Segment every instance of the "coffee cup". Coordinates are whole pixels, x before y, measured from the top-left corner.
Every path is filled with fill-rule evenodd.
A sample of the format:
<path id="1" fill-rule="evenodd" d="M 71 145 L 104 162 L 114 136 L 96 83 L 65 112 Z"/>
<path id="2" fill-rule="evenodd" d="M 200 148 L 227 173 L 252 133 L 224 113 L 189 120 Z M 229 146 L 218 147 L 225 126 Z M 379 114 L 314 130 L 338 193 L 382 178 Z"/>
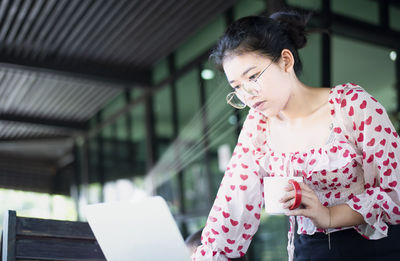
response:
<path id="1" fill-rule="evenodd" d="M 299 183 L 304 181 L 302 177 L 283 177 L 280 176 L 276 177 L 265 177 L 263 181 L 264 185 L 264 189 L 265 209 L 266 213 L 273 215 L 281 215 L 288 211 L 283 206 L 284 203 L 278 201 L 288 192 L 285 189 L 286 186 L 290 184 L 292 185 L 295 191 L 295 201 L 290 208 L 292 210 L 300 206 L 301 200 L 301 189 Z"/>

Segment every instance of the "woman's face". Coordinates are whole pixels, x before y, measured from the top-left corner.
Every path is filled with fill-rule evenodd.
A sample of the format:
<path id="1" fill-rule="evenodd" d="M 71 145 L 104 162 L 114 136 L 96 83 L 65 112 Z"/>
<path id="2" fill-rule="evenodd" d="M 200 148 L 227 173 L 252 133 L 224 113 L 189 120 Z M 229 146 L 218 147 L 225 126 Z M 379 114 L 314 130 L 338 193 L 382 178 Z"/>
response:
<path id="1" fill-rule="evenodd" d="M 241 89 L 242 99 L 240 99 L 246 103 L 246 105 L 262 113 L 267 117 L 274 117 L 283 109 L 287 103 L 291 93 L 289 78 L 289 74 L 284 69 L 281 59 L 276 62 L 271 63 L 271 59 L 267 57 L 254 52 L 249 52 L 238 55 L 232 55 L 225 58 L 223 62 L 223 68 L 230 86 L 238 93 L 239 89 Z M 250 90 L 253 86 L 258 87 L 259 90 L 255 96 L 245 93 L 243 95 L 243 82 L 246 88 Z M 260 76 L 260 74 L 268 65 L 268 67 Z M 253 81 L 257 78 L 256 82 Z M 248 84 L 249 80 L 251 84 Z"/>

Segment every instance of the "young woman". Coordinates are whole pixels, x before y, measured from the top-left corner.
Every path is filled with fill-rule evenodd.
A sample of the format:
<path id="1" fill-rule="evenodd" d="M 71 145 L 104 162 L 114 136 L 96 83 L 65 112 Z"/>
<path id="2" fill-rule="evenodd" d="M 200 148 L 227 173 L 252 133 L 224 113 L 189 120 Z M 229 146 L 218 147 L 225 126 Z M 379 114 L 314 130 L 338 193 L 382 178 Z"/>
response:
<path id="1" fill-rule="evenodd" d="M 400 250 L 397 246 L 400 239 L 400 226 L 394 225 L 400 222 L 400 140 L 382 105 L 361 87 L 350 82 L 329 88 L 310 87 L 298 80 L 302 67 L 298 52 L 307 42 L 305 29 L 308 18 L 291 12 L 274 13 L 270 18 L 253 16 L 242 18 L 232 24 L 219 41 L 212 56 L 224 72 L 233 91 L 227 95 L 227 102 L 237 108 L 250 107 L 249 111 L 202 234 L 202 244 L 192 256 L 192 260 L 226 260 L 244 255 L 258 227 L 263 203 L 263 176 L 303 176 L 301 208 L 287 211 L 291 224 L 289 232 L 288 249 L 289 259 L 304 260 L 399 260 Z M 287 188 L 287 194 L 281 200 L 286 208 L 292 205 L 295 197 L 293 189 Z M 295 220 L 297 220 L 299 237 L 293 242 Z"/>

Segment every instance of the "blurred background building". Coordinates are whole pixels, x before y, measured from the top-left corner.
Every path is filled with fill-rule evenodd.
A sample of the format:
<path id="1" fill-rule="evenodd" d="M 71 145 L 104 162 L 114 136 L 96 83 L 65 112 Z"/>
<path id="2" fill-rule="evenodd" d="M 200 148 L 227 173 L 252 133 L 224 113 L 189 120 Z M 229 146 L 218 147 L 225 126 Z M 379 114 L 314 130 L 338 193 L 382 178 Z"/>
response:
<path id="1" fill-rule="evenodd" d="M 400 95 L 400 2 L 393 0 L 194 0 L 156 0 L 150 1 L 128 0 L 0 0 L 0 210 L 12 209 L 17 210 L 18 215 L 71 220 L 85 220 L 81 208 L 88 203 L 121 200 L 133 200 L 149 194 L 161 195 L 166 199 L 184 237 L 203 227 L 247 110 L 238 111 L 226 105 L 225 98 L 230 89 L 223 75 L 208 61 L 209 52 L 229 24 L 240 17 L 256 14 L 267 15 L 287 5 L 292 8 L 314 12 L 309 28 L 327 28 L 331 34 L 311 33 L 306 47 L 300 51 L 305 70 L 300 79 L 308 85 L 327 87 L 349 82 L 360 84 L 384 105 L 398 131 Z M 283 217 L 272 217 L 264 214 L 260 228 L 254 239 L 248 254 L 250 260 L 287 260 L 286 247 L 287 220 Z"/>

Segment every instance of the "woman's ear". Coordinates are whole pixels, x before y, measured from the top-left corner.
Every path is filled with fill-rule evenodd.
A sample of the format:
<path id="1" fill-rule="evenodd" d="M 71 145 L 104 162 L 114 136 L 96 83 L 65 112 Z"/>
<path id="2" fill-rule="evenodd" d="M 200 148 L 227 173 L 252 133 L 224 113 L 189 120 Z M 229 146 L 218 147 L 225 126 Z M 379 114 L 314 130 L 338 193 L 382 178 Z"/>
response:
<path id="1" fill-rule="evenodd" d="M 294 58 L 292 52 L 288 49 L 283 49 L 281 53 L 281 59 L 283 64 L 283 68 L 285 72 L 288 72 L 293 69 L 294 63 Z"/>

